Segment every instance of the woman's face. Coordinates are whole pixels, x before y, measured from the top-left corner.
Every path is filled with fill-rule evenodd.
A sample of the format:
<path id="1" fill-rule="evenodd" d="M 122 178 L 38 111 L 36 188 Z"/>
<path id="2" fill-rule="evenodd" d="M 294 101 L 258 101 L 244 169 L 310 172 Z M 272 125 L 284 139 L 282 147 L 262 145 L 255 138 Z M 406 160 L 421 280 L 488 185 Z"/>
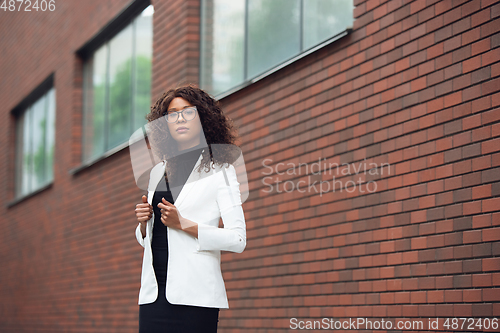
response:
<path id="1" fill-rule="evenodd" d="M 198 112 L 197 110 L 196 113 L 195 118 L 188 121 L 185 119 L 183 114 L 179 114 L 176 122 L 167 124 L 171 137 L 177 142 L 178 150 L 182 150 L 190 148 L 200 143 L 200 134 L 203 132 L 201 123 Z M 182 110 L 193 105 L 181 97 L 177 97 L 172 100 L 167 109 L 168 114 L 169 113 Z M 184 128 L 184 130 L 180 129 Z"/>

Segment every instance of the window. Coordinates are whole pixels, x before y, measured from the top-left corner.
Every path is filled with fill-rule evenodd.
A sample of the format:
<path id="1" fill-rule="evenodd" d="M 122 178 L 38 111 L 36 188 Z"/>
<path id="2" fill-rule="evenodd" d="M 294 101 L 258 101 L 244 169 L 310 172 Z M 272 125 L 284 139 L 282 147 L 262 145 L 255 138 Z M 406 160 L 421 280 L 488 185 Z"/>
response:
<path id="1" fill-rule="evenodd" d="M 55 140 L 55 91 L 53 87 L 34 103 L 25 109 L 17 119 L 16 127 L 16 197 L 22 197 L 52 182 L 53 178 L 53 167 Z"/>
<path id="2" fill-rule="evenodd" d="M 119 33 L 102 43 L 85 62 L 83 72 L 83 106 L 84 112 L 83 135 L 83 162 L 95 160 L 106 152 L 128 141 L 131 134 L 138 128 L 146 123 L 145 115 L 150 111 L 151 89 L 152 34 L 152 16 L 154 12 L 153 5 L 149 5 L 125 27 L 121 29 Z"/>
<path id="3" fill-rule="evenodd" d="M 321 43 L 351 27 L 353 20 L 353 0 L 202 0 L 202 29 L 200 67 L 200 85 L 215 95 L 229 90 L 259 75 L 273 67 Z"/>

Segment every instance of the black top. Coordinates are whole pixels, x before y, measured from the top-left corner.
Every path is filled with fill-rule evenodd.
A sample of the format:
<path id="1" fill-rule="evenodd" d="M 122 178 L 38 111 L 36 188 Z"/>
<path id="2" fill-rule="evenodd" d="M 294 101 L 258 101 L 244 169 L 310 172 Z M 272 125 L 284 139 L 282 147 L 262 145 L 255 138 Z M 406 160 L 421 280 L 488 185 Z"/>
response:
<path id="1" fill-rule="evenodd" d="M 186 181 L 194 167 L 204 147 L 200 145 L 197 145 L 168 160 L 171 163 L 176 163 L 177 169 L 176 177 L 169 182 L 163 177 L 159 182 L 153 197 L 152 204 L 155 217 L 154 222 L 152 240 L 153 264 L 157 281 L 159 285 L 166 286 L 166 273 L 168 256 L 167 231 L 167 227 L 161 222 L 161 212 L 158 206 L 163 197 L 169 202 L 174 204 Z M 170 186 L 172 182 L 174 186 Z"/>
<path id="2" fill-rule="evenodd" d="M 179 155 L 172 157 L 167 160 L 169 164 L 173 164 L 177 167 L 175 169 L 176 173 L 174 177 L 167 182 L 166 180 L 162 180 L 160 189 L 163 191 L 169 189 L 172 193 L 174 201 L 176 200 L 187 180 L 192 170 L 202 151 L 206 147 L 199 144 L 193 147 L 192 147 L 180 152 Z"/>

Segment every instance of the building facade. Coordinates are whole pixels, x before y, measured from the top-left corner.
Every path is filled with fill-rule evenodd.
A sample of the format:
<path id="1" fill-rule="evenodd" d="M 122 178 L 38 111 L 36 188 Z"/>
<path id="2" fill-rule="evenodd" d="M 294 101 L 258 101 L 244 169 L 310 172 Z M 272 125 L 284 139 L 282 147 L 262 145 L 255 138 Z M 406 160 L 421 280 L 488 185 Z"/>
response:
<path id="1" fill-rule="evenodd" d="M 0 109 L 1 157 L 0 177 L 2 202 L 0 224 L 0 332 L 137 332 L 138 322 L 138 297 L 143 248 L 136 242 L 134 209 L 144 191 L 135 185 L 127 139 L 144 124 L 150 106 L 167 89 L 185 83 L 195 83 L 215 96 L 238 127 L 248 178 L 249 196 L 243 205 L 247 226 L 247 247 L 243 253 L 223 253 L 221 262 L 231 309 L 220 311 L 220 332 L 283 332 L 299 328 L 337 329 L 336 320 L 367 319 L 390 322 L 394 331 L 403 318 L 423 322 L 422 331 L 430 329 L 431 319 L 439 318 L 439 329 L 453 329 L 451 318 L 472 318 L 477 331 L 500 320 L 500 3 L 492 0 L 389 0 L 146 0 L 70 1 L 46 0 L 29 8 L 26 2 L 4 2 L 0 9 Z"/>

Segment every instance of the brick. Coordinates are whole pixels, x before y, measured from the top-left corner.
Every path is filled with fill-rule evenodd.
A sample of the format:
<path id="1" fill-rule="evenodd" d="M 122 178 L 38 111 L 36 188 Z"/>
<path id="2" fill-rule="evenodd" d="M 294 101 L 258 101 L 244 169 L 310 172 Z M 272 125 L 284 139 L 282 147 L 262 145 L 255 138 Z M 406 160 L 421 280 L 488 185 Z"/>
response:
<path id="1" fill-rule="evenodd" d="M 476 56 L 474 55 L 480 54 L 486 52 L 490 49 L 490 45 L 491 43 L 489 39 L 483 39 L 479 41 L 472 44 L 471 47 L 471 55 Z"/>
<path id="2" fill-rule="evenodd" d="M 457 275 L 453 277 L 453 287 L 456 288 L 468 288 L 472 286 L 472 276 L 470 275 Z M 463 293 L 466 291 L 464 290 L 461 292 Z"/>
<path id="3" fill-rule="evenodd" d="M 444 96 L 444 106 L 447 107 L 449 107 L 458 104 L 462 102 L 462 92 L 460 91 Z"/>
<path id="4" fill-rule="evenodd" d="M 481 95 L 481 87 L 480 85 L 476 85 L 465 89 L 462 94 L 462 101 L 466 102 L 467 101 L 473 100 L 479 98 Z"/>
<path id="5" fill-rule="evenodd" d="M 491 167 L 491 158 L 488 156 L 484 156 L 486 157 L 481 157 L 473 160 L 472 163 L 472 170 L 475 171 L 481 170 L 484 169 Z"/>
<path id="6" fill-rule="evenodd" d="M 462 45 L 467 45 L 477 41 L 481 38 L 480 35 L 480 29 L 478 26 L 477 28 L 467 31 L 462 34 Z"/>
<path id="7" fill-rule="evenodd" d="M 481 143 L 481 153 L 484 154 L 489 154 L 500 150 L 500 138 L 496 138 L 496 139 L 489 140 Z"/>
<path id="8" fill-rule="evenodd" d="M 366 3 L 362 3 L 364 4 L 359 5 L 354 8 L 353 17 L 356 18 L 360 17 L 362 15 L 366 12 Z"/>
<path id="9" fill-rule="evenodd" d="M 462 64 L 460 63 L 458 63 L 444 69 L 445 79 L 447 80 L 451 78 L 455 77 L 461 74 L 462 74 Z"/>
<path id="10" fill-rule="evenodd" d="M 496 17 L 500 16 L 500 6 L 498 4 L 494 5 L 491 9 L 491 16 L 492 18 L 496 18 Z"/>
<path id="11" fill-rule="evenodd" d="M 440 96 L 448 94 L 452 92 L 453 90 L 453 82 L 451 81 L 447 81 L 436 85 L 435 89 L 436 95 L 436 96 Z"/>
<path id="12" fill-rule="evenodd" d="M 440 42 L 442 43 L 435 44 L 427 48 L 427 58 L 429 59 L 433 59 L 443 54 L 444 52 L 444 42 Z"/>
<path id="13" fill-rule="evenodd" d="M 487 272 L 488 271 L 498 271 L 500 268 L 500 258 L 484 258 L 486 259 L 482 259 L 482 263 L 483 271 Z"/>
<path id="14" fill-rule="evenodd" d="M 436 3 L 435 8 L 435 15 L 439 15 L 445 12 L 450 10 L 452 7 L 452 1 L 448 0 L 446 1 L 441 1 Z"/>
<path id="15" fill-rule="evenodd" d="M 486 199 L 482 201 L 482 212 L 487 212 L 494 211 L 500 202 L 500 198 L 494 198 L 490 199 Z"/>
<path id="16" fill-rule="evenodd" d="M 472 15 L 471 20 L 471 27 L 475 27 L 481 25 L 489 20 L 491 15 L 490 13 L 490 9 L 488 7 L 480 12 Z"/>
<path id="17" fill-rule="evenodd" d="M 476 71 L 472 72 L 471 80 L 471 84 L 475 84 L 479 82 L 484 81 L 491 78 L 491 68 L 489 67 L 484 67 Z"/>
<path id="18" fill-rule="evenodd" d="M 480 68 L 481 68 L 481 56 L 477 56 L 466 60 L 462 62 L 463 73 L 465 73 L 476 70 Z"/>
<path id="19" fill-rule="evenodd" d="M 412 15 L 422 10 L 426 7 L 426 0 L 418 0 L 416 1 L 411 3 L 410 8 L 410 12 Z"/>
<path id="20" fill-rule="evenodd" d="M 480 0 L 475 0 L 471 1 L 467 1 L 462 7 L 462 17 L 469 16 L 473 13 L 479 11 L 481 7 L 480 2 Z"/>
<path id="21" fill-rule="evenodd" d="M 488 197 L 492 196 L 491 195 L 491 185 L 487 184 L 486 185 L 480 186 L 473 188 L 472 195 L 473 198 L 476 199 Z"/>
<path id="22" fill-rule="evenodd" d="M 444 52 L 446 53 L 456 49 L 460 47 L 461 45 L 461 37 L 460 35 L 444 41 Z"/>
<path id="23" fill-rule="evenodd" d="M 410 56 L 410 66 L 414 66 L 425 61 L 427 59 L 426 50 L 424 50 Z"/>
<path id="24" fill-rule="evenodd" d="M 466 17 L 461 20 L 454 23 L 453 23 L 452 27 L 452 31 L 453 35 L 457 35 L 465 31 L 470 29 L 471 25 L 471 19 L 470 17 Z"/>
<path id="25" fill-rule="evenodd" d="M 451 9 L 453 10 L 444 13 L 444 24 L 447 25 L 451 25 L 451 23 L 456 21 L 461 18 L 461 9 L 459 6 L 458 8 Z"/>
<path id="26" fill-rule="evenodd" d="M 486 124 L 499 121 L 500 117 L 500 108 L 499 108 L 484 112 L 481 115 L 482 123 L 483 125 Z"/>
<path id="27" fill-rule="evenodd" d="M 500 60 L 500 48 L 499 48 L 492 50 L 481 55 L 481 58 L 482 66 L 487 66 Z M 488 50 L 489 49 L 489 45 L 484 47 L 484 51 Z"/>
<path id="28" fill-rule="evenodd" d="M 482 25 L 481 28 L 481 38 L 484 38 L 488 36 L 498 32 L 500 28 L 499 27 L 500 23 L 500 19 L 497 19 L 493 20 L 488 20 L 488 22 L 487 23 Z"/>
<path id="29" fill-rule="evenodd" d="M 473 141 L 478 141 L 486 139 L 488 139 L 493 136 L 495 136 L 496 135 L 492 135 L 492 130 L 490 130 L 496 126 L 496 124 L 491 127 L 489 126 L 482 127 L 474 130 L 472 134 L 473 136 Z"/>
<path id="30" fill-rule="evenodd" d="M 461 90 L 471 85 L 471 76 L 470 74 L 466 74 L 453 79 L 452 84 L 453 82 L 453 91 Z M 467 100 L 468 100 L 468 98 L 464 98 Z"/>
<path id="31" fill-rule="evenodd" d="M 435 35 L 434 39 L 436 43 L 444 40 L 447 39 L 452 36 L 452 27 L 449 25 L 447 25 L 434 33 Z"/>
<path id="32" fill-rule="evenodd" d="M 484 230 L 483 229 L 482 239 L 484 242 L 488 242 L 499 241 L 500 239 L 500 228 L 492 228 Z"/>
<path id="33" fill-rule="evenodd" d="M 492 95 L 491 99 L 492 101 L 492 106 L 495 107 L 499 105 L 500 105 L 500 93 L 495 93 L 497 94 Z"/>
<path id="34" fill-rule="evenodd" d="M 466 45 L 461 48 L 456 50 L 452 52 L 452 62 L 455 63 L 462 61 L 465 59 L 469 58 L 471 55 L 471 51 L 472 49 L 470 45 Z"/>
<path id="35" fill-rule="evenodd" d="M 472 230 L 470 231 L 465 231 L 463 235 L 463 239 L 464 243 L 477 243 L 481 241 L 481 232 L 478 230 Z"/>
<path id="36" fill-rule="evenodd" d="M 464 116 L 471 114 L 472 110 L 472 103 L 468 102 L 470 103 L 466 103 L 453 107 L 453 118 L 461 118 Z"/>
<path id="37" fill-rule="evenodd" d="M 494 34 L 496 35 L 491 36 L 491 44 L 490 46 L 492 49 L 497 47 L 500 46 L 500 33 Z"/>

